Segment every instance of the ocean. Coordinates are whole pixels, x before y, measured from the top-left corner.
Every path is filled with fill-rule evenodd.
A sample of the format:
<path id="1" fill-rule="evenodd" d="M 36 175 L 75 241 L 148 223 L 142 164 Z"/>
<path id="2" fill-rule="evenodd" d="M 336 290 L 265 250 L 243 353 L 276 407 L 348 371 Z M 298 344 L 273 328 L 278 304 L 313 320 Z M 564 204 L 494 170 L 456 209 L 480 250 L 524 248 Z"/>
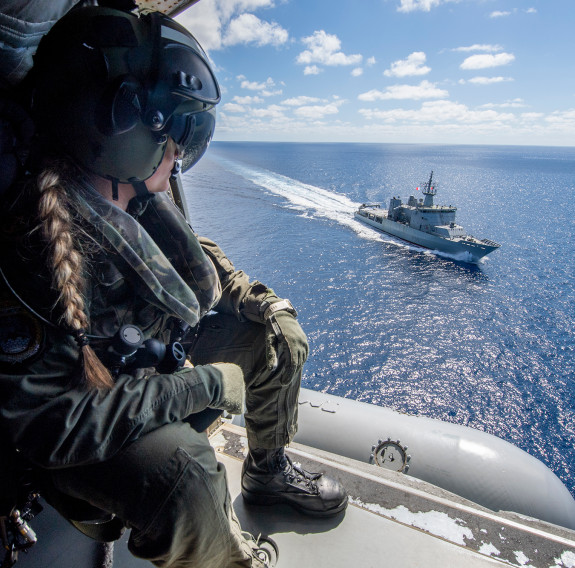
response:
<path id="1" fill-rule="evenodd" d="M 496 435 L 529 452 L 549 466 L 575 496 L 575 215 L 575 148 L 364 144 L 231 143 L 213 142 L 205 157 L 183 177 L 193 229 L 217 242 L 237 267 L 293 302 L 310 343 L 310 356 L 305 368 L 303 387 L 460 424 Z M 427 251 L 376 231 L 354 219 L 352 214 L 362 202 L 380 202 L 386 206 L 391 196 L 409 197 L 434 171 L 438 189 L 435 203 L 458 206 L 457 219 L 471 235 L 496 241 L 502 245 L 477 265 Z"/>

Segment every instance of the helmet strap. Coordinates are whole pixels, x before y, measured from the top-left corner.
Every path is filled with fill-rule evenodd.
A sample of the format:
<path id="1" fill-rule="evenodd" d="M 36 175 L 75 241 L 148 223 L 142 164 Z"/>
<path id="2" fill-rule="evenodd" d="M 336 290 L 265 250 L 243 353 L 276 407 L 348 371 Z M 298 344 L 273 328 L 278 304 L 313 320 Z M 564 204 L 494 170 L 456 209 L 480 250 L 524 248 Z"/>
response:
<path id="1" fill-rule="evenodd" d="M 113 178 L 111 179 L 112 185 L 112 197 L 113 201 L 118 201 L 119 197 L 118 184 L 118 180 L 117 178 Z"/>
<path id="2" fill-rule="evenodd" d="M 147 187 L 144 181 L 132 181 L 131 183 L 135 190 L 138 198 L 149 198 L 151 195 L 147 188 Z"/>

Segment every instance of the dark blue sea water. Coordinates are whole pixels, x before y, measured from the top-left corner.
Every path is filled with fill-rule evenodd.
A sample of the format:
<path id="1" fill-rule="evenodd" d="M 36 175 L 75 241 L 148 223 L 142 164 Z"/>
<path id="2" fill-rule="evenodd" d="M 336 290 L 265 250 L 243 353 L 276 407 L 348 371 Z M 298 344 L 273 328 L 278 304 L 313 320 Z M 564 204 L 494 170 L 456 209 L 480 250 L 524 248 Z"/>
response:
<path id="1" fill-rule="evenodd" d="M 293 301 L 310 342 L 311 353 L 304 377 L 305 387 L 473 427 L 512 442 L 546 463 L 575 494 L 575 148 L 346 144 L 214 143 L 206 156 L 184 179 L 194 230 L 219 242 L 236 266 Z M 353 212 L 362 201 L 386 202 L 393 195 L 409 196 L 434 170 L 439 189 L 436 203 L 457 205 L 457 219 L 472 235 L 497 241 L 503 245 L 477 266 L 437 255 L 381 234 L 353 219 Z"/>

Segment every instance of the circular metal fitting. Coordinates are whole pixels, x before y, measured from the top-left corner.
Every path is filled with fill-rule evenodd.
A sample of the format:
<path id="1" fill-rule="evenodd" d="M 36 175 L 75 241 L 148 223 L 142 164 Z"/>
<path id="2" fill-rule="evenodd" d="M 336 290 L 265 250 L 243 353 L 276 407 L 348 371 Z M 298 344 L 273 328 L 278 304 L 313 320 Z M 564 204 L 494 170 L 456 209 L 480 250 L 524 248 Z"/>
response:
<path id="1" fill-rule="evenodd" d="M 373 446 L 370 458 L 370 463 L 375 464 L 380 467 L 393 471 L 406 473 L 409 468 L 408 462 L 412 458 L 407 453 L 407 446 L 402 446 L 400 440 L 392 441 L 390 437 L 385 441 L 379 440 L 378 444 Z"/>

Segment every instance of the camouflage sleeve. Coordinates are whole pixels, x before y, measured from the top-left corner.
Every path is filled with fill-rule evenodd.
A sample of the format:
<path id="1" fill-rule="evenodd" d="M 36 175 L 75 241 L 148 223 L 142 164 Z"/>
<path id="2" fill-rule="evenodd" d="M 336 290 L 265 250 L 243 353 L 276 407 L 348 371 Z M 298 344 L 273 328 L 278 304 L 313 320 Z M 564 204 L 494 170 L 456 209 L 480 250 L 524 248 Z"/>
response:
<path id="1" fill-rule="evenodd" d="M 219 276 L 222 287 L 222 296 L 216 308 L 217 311 L 234 315 L 241 321 L 248 320 L 260 323 L 264 322 L 260 308 L 263 302 L 274 303 L 280 300 L 273 290 L 256 280 L 251 282 L 247 274 L 240 270 L 236 270 L 232 263 L 216 243 L 205 237 L 199 237 L 200 243 L 204 251 L 214 263 Z"/>
<path id="2" fill-rule="evenodd" d="M 204 409 L 221 396 L 222 384 L 222 370 L 216 366 L 208 365 L 182 369 L 172 374 L 154 375 L 145 379 L 138 379 L 128 374 L 120 374 L 112 390 L 100 391 L 71 386 L 71 380 L 78 371 L 78 350 L 70 336 L 62 336 L 31 363 L 23 362 L 17 365 L 0 363 L 0 424 L 3 433 L 29 460 L 42 467 L 55 468 L 92 463 L 108 459 L 128 443 L 157 428 L 184 418 L 190 414 Z"/>

